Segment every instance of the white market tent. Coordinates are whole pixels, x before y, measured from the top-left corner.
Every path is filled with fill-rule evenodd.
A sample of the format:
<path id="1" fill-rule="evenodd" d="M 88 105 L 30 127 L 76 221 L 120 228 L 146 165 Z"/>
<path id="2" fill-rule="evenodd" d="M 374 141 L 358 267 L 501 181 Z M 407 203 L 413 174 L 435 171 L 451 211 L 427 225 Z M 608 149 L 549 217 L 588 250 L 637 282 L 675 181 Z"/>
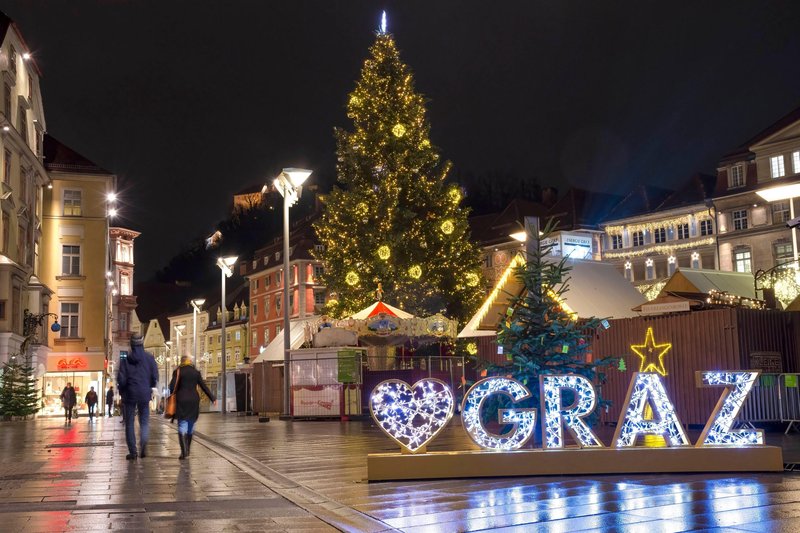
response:
<path id="1" fill-rule="evenodd" d="M 746 273 L 701 269 L 693 269 L 679 268 L 669 279 L 661 290 L 661 294 L 667 294 L 674 293 L 706 296 L 710 291 L 714 290 L 745 298 L 756 299 L 753 273 Z"/>
<path id="2" fill-rule="evenodd" d="M 601 318 L 623 318 L 639 316 L 632 308 L 646 302 L 644 296 L 610 264 L 589 260 L 570 259 L 567 263 L 572 269 L 569 273 L 568 291 L 564 295 L 564 306 L 582 318 L 596 317 Z M 523 262 L 522 256 L 517 256 L 502 275 L 484 303 L 459 334 L 459 338 L 490 336 L 496 335 L 498 324 L 513 297 L 520 295 L 523 287 L 515 275 L 514 268 Z"/>
<path id="3" fill-rule="evenodd" d="M 293 350 L 300 348 L 307 340 L 307 329 L 313 327 L 320 321 L 317 315 L 303 319 L 290 321 L 290 348 Z M 284 336 L 282 332 L 274 337 L 263 351 L 253 360 L 253 363 L 260 363 L 266 361 L 284 361 Z"/>

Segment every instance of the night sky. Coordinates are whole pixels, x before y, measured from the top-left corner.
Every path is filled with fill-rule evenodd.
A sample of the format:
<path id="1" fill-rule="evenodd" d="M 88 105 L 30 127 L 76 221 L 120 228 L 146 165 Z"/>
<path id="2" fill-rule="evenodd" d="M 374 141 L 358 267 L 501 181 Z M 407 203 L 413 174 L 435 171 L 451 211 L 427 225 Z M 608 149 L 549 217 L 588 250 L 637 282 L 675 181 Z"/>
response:
<path id="1" fill-rule="evenodd" d="M 120 177 L 124 217 L 120 224 L 144 232 L 136 242 L 137 279 L 149 277 L 192 238 L 209 234 L 230 209 L 231 195 L 246 186 L 263 182 L 287 165 L 312 168 L 317 183 L 331 184 L 335 173 L 333 126 L 352 127 L 345 115 L 345 104 L 375 35 L 381 10 L 385 8 L 402 57 L 415 73 L 417 91 L 426 94 L 433 141 L 461 173 L 499 172 L 566 190 L 571 185 L 618 193 L 636 182 L 676 187 L 695 171 L 713 172 L 719 158 L 800 104 L 800 3 L 796 1 L 507 1 L 279 1 L 0 0 L 0 8 L 18 23 L 43 73 L 41 83 L 49 133 Z"/>

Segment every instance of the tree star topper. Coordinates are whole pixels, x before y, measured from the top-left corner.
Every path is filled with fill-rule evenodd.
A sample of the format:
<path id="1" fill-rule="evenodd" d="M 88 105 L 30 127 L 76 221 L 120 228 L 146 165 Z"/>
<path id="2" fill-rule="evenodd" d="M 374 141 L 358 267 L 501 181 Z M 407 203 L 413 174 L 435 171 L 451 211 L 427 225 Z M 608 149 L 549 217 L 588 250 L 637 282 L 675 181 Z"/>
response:
<path id="1" fill-rule="evenodd" d="M 387 32 L 387 18 L 386 11 L 383 11 L 382 13 L 379 33 L 384 34 L 388 33 Z"/>
<path id="2" fill-rule="evenodd" d="M 630 346 L 631 350 L 635 352 L 641 359 L 639 372 L 656 372 L 664 376 L 668 375 L 664 365 L 663 359 L 666 354 L 672 347 L 671 343 L 656 344 L 654 340 L 653 331 L 653 327 L 648 327 L 644 344 Z"/>

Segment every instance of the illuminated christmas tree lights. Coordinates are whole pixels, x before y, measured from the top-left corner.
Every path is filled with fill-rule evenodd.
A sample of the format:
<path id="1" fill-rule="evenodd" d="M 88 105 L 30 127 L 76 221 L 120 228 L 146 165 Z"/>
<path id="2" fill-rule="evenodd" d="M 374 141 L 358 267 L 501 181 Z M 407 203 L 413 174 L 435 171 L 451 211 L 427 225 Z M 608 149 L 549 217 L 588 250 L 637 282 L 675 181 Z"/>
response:
<path id="1" fill-rule="evenodd" d="M 324 199 L 324 212 L 315 227 L 324 251 L 316 254 L 326 265 L 323 282 L 338 297 L 327 305 L 326 312 L 335 317 L 346 316 L 370 304 L 377 284 L 382 283 L 384 301 L 413 313 L 424 315 L 440 312 L 463 321 L 477 308 L 482 292 L 479 248 L 469 240 L 467 209 L 461 206 L 463 195 L 458 187 L 445 181 L 451 163 L 443 161 L 430 141 L 423 96 L 415 92 L 412 74 L 401 60 L 393 36 L 383 26 L 370 50 L 355 88 L 348 98 L 347 115 L 353 122 L 353 130 L 336 129 L 338 185 Z"/>

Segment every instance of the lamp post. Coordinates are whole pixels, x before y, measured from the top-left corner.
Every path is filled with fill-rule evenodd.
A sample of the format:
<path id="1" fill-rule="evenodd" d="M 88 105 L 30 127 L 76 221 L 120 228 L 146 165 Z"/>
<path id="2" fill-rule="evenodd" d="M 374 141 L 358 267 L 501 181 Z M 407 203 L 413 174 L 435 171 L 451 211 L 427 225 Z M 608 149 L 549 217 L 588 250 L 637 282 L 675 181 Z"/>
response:
<path id="1" fill-rule="evenodd" d="M 200 298 L 198 299 L 194 299 L 190 301 L 193 311 L 193 359 L 195 364 L 198 364 L 197 355 L 197 314 L 201 311 L 200 307 L 205 303 L 205 299 Z"/>
<path id="2" fill-rule="evenodd" d="M 227 411 L 227 383 L 226 376 L 227 366 L 226 361 L 227 357 L 226 352 L 226 278 L 233 276 L 232 266 L 238 261 L 238 256 L 227 256 L 227 257 L 218 258 L 216 265 L 221 269 L 221 300 L 220 304 L 221 308 L 221 361 L 222 367 L 221 371 L 222 377 L 222 398 L 221 413 L 224 415 Z"/>
<path id="3" fill-rule="evenodd" d="M 283 298 L 284 327 L 283 325 L 284 343 L 283 410 L 282 416 L 286 418 L 290 417 L 289 399 L 290 385 L 290 353 L 291 347 L 290 332 L 289 285 L 291 279 L 289 268 L 289 207 L 297 202 L 302 193 L 302 186 L 313 171 L 297 168 L 285 168 L 273 183 L 275 187 L 283 197 L 283 287 L 284 291 Z"/>
<path id="4" fill-rule="evenodd" d="M 113 328 L 112 324 L 113 316 L 113 298 L 116 294 L 112 270 L 112 252 L 110 248 L 110 229 L 112 219 L 118 215 L 118 211 L 116 205 L 117 195 L 113 190 L 106 193 L 106 199 L 107 215 L 105 221 L 105 249 L 104 268 L 106 275 L 108 286 L 105 292 L 105 300 L 104 305 L 106 316 L 104 321 L 105 339 L 105 359 L 102 384 L 104 388 L 108 379 L 106 374 L 109 366 L 109 361 L 113 360 Z M 101 406 L 104 413 L 106 408 L 105 403 L 105 395 L 101 394 Z"/>

